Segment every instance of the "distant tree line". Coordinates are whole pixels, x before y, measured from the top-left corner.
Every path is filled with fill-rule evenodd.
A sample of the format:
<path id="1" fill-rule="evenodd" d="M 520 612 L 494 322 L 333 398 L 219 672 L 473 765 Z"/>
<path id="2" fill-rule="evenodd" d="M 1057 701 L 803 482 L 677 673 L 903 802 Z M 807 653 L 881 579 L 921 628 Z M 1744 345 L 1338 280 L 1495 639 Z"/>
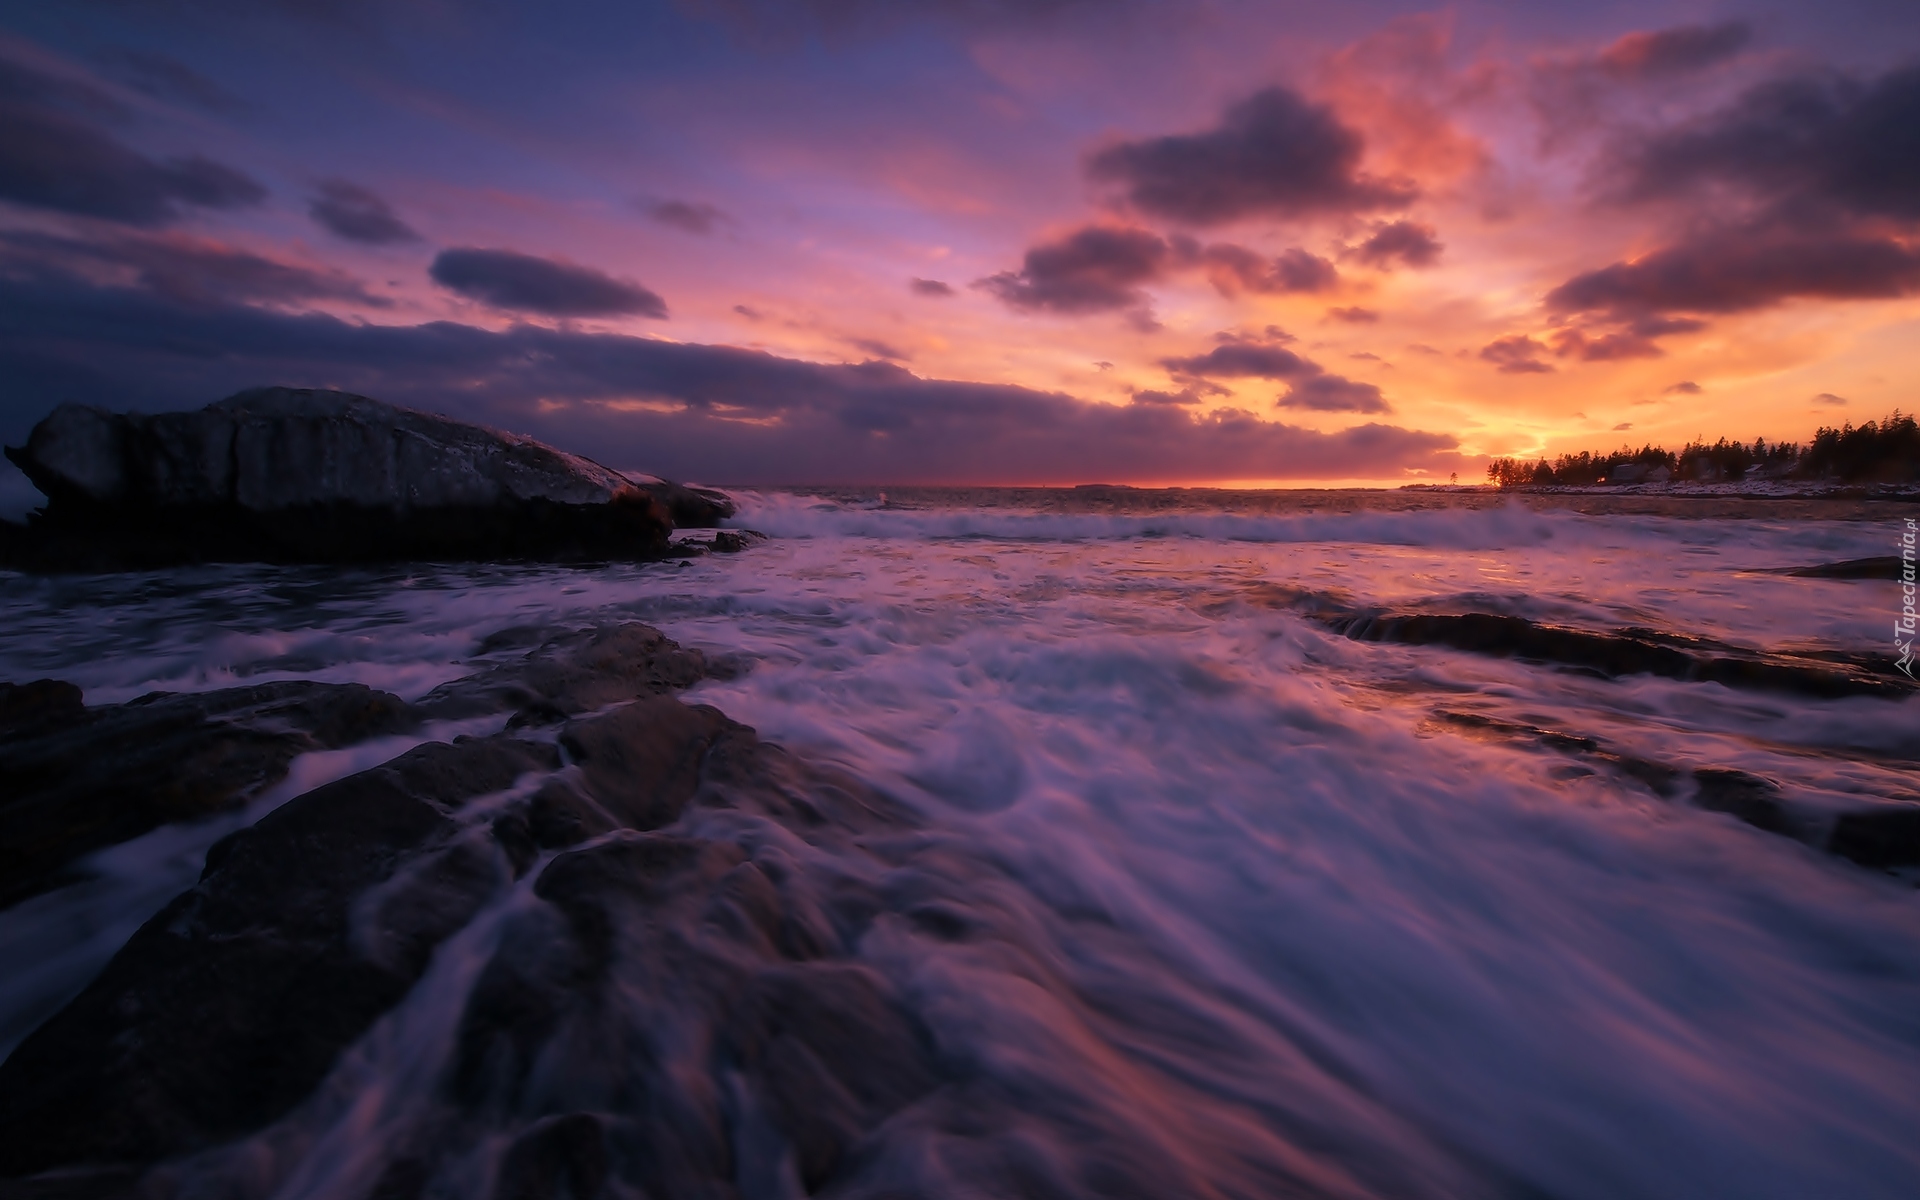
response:
<path id="1" fill-rule="evenodd" d="M 1713 443 L 1690 442 L 1677 452 L 1647 444 L 1636 450 L 1628 446 L 1607 454 L 1584 452 L 1529 462 L 1512 458 L 1496 458 L 1488 467 L 1488 480 L 1501 488 L 1678 480 L 1707 482 L 1755 477 L 1835 480 L 1842 482 L 1905 482 L 1920 479 L 1920 423 L 1897 410 L 1879 422 L 1820 428 L 1807 446 L 1792 442 L 1768 443 L 1758 437 L 1750 444 L 1721 439 Z"/>

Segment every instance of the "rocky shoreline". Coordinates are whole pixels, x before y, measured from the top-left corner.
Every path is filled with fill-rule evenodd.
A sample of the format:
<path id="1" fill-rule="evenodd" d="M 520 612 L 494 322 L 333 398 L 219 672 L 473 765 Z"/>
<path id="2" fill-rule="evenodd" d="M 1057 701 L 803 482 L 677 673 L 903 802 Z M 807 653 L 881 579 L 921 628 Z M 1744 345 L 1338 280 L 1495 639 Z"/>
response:
<path id="1" fill-rule="evenodd" d="M 623 624 L 547 636 L 522 658 L 447 684 L 412 705 L 367 689 L 281 684 L 85 709 L 72 688 L 49 682 L 6 689 L 5 755 L 105 756 L 139 722 L 176 712 L 174 741 L 155 757 L 236 759 L 225 790 L 201 789 L 192 812 L 240 803 L 283 773 L 288 751 L 446 716 L 492 712 L 506 719 L 501 733 L 431 743 L 298 797 L 213 846 L 199 882 L 146 923 L 87 987 L 0 1064 L 0 1180 L 5 1196 L 183 1195 L 230 1169 L 221 1149 L 326 1100 L 328 1078 L 349 1068 L 342 1055 L 419 985 L 447 941 L 520 892 L 541 902 L 512 916 L 462 1008 L 435 1121 L 364 1181 L 377 1196 L 418 1196 L 479 1139 L 505 1139 L 500 1195 L 598 1194 L 612 1176 L 653 1195 L 721 1195 L 741 1171 L 729 1077 L 748 1080 L 809 1188 L 832 1176 L 863 1134 L 937 1083 L 929 1040 L 878 975 L 846 958 L 860 930 L 904 902 L 810 878 L 772 845 L 907 834 L 915 822 L 866 785 L 791 757 L 710 707 L 685 704 L 674 693 L 729 664 L 712 662 L 640 624 Z M 660 1071 L 710 1071 L 707 1108 L 609 1117 L 583 1094 L 688 1095 L 648 1080 Z M 621 995 L 643 972 L 654 999 L 703 1031 L 668 1046 L 645 1027 L 622 1027 Z M 0 811 L 0 820 L 38 820 L 78 784 L 50 778 Z M 58 859 L 100 843 L 86 805 L 66 806 L 82 824 L 40 857 L 42 878 L 59 878 Z M 151 783 L 166 795 L 192 773 L 185 766 Z M 703 834 L 681 819 L 695 808 L 714 814 Z M 602 1037 L 629 1043 L 617 1061 L 602 1057 Z M 251 758 L 230 753 L 233 741 L 252 737 Z M 701 1046 L 693 1062 L 661 1057 Z"/>
<path id="2" fill-rule="evenodd" d="M 0 522 L 0 566 L 31 570 L 147 569 L 199 562 L 549 561 L 643 561 L 688 552 L 668 540 L 675 529 L 715 527 L 736 511 L 726 495 L 649 476 L 630 476 L 527 438 L 338 391 L 256 387 L 194 412 L 141 415 L 65 404 L 36 425 L 25 445 L 4 451 L 49 501 L 23 524 Z"/>
<path id="3" fill-rule="evenodd" d="M 1609 679 L 1645 676 L 1716 685 L 1736 691 L 1795 695 L 1827 700 L 1858 697 L 1901 703 L 1920 692 L 1920 686 L 1877 661 L 1839 653 L 1776 653 L 1642 628 L 1582 629 L 1539 622 L 1508 614 L 1472 611 L 1424 612 L 1366 606 L 1344 595 L 1269 584 L 1249 597 L 1263 606 L 1293 611 L 1352 641 L 1444 648 L 1483 657 L 1515 659 L 1553 669 Z M 1890 798 L 1888 802 L 1840 810 L 1802 808 L 1789 801 L 1774 782 L 1748 772 L 1722 767 L 1685 768 L 1620 752 L 1591 735 L 1442 708 L 1433 710 L 1430 727 L 1484 739 L 1509 741 L 1572 757 L 1594 770 L 1611 772 L 1667 801 L 1687 802 L 1868 868 L 1901 872 L 1920 880 L 1920 794 Z M 1810 579 L 1891 579 L 1898 559 L 1870 558 L 1782 570 L 1779 574 Z"/>

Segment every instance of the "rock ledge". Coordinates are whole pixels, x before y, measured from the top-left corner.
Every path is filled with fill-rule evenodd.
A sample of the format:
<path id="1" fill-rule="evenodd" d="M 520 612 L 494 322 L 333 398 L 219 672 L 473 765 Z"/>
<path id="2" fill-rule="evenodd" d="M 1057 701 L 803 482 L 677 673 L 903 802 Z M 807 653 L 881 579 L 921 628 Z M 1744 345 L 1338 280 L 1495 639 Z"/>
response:
<path id="1" fill-rule="evenodd" d="M 643 559 L 664 556 L 674 526 L 712 526 L 734 511 L 726 496 L 647 477 L 637 479 L 528 438 L 337 391 L 257 387 L 194 412 L 143 415 L 65 404 L 35 426 L 25 446 L 4 451 L 50 499 L 45 509 L 0 540 L 0 556 L 11 565 L 45 568 L 148 567 L 200 561 L 334 561 L 522 559 Z"/>

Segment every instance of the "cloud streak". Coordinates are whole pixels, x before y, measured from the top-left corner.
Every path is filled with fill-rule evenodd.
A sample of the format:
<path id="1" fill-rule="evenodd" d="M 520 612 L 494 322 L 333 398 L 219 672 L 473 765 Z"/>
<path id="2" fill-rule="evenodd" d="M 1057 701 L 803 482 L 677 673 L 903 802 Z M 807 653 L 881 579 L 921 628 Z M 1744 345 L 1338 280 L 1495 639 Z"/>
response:
<path id="1" fill-rule="evenodd" d="M 343 301 L 374 308 L 392 307 L 390 300 L 368 291 L 362 281 L 339 271 L 285 262 L 234 248 L 209 239 L 173 233 L 118 233 L 88 240 L 24 231 L 0 232 L 0 269 L 42 275 L 83 268 L 100 281 L 143 289 L 173 302 L 191 305 L 261 303 L 277 306 L 298 306 L 315 301 Z"/>
<path id="2" fill-rule="evenodd" d="M 18 64 L 0 60 L 0 199 L 22 206 L 146 227 L 163 225 L 178 219 L 184 206 L 218 210 L 253 206 L 265 199 L 266 189 L 242 172 L 197 155 L 155 160 L 137 152 L 100 126 L 97 118 L 117 112 L 118 103 L 89 87 L 55 79 Z"/>
<path id="3" fill-rule="evenodd" d="M 421 241 L 420 235 L 402 220 L 385 200 L 368 189 L 344 180 L 332 179 L 320 182 L 309 203 L 308 214 L 318 224 L 341 238 L 369 245 L 388 245 Z"/>
<path id="4" fill-rule="evenodd" d="M 637 315 L 657 319 L 668 318 L 665 300 L 650 290 L 584 266 L 498 249 L 456 248 L 439 253 L 429 271 L 434 282 L 468 298 L 497 309 L 558 317 Z"/>
<path id="5" fill-rule="evenodd" d="M 1744 21 L 1729 21 L 1710 25 L 1693 25 L 1626 34 L 1600 51 L 1594 61 L 1603 72 L 1616 78 L 1635 80 L 1682 74 L 1700 70 L 1731 58 L 1752 41 L 1752 27 Z"/>
<path id="6" fill-rule="evenodd" d="M 695 236 L 710 236 L 719 225 L 730 220 L 725 212 L 713 204 L 673 199 L 665 199 L 644 204 L 643 209 L 652 220 Z"/>
<path id="7" fill-rule="evenodd" d="M 1779 230 L 1722 229 L 1707 231 L 1639 258 L 1578 275 L 1550 291 L 1544 300 L 1549 311 L 1563 314 L 1602 313 L 1624 320 L 1675 312 L 1722 314 L 1752 311 L 1797 298 L 1839 300 L 1892 298 L 1920 289 L 1920 252 L 1893 238 L 1843 234 L 1803 236 Z"/>

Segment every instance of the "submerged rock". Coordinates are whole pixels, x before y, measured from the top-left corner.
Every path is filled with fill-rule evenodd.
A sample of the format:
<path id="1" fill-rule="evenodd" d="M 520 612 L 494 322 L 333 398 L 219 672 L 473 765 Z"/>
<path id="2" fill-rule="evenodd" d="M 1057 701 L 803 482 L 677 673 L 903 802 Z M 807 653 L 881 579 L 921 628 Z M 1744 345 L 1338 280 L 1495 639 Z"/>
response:
<path id="1" fill-rule="evenodd" d="M 395 696 L 360 685 L 286 681 L 191 694 L 154 693 L 125 704 L 85 707 L 79 687 L 45 679 L 24 685 L 0 684 L 0 852 L 0 908 L 65 882 L 72 862 L 89 852 L 139 836 L 163 824 L 204 818 L 236 807 L 283 776 L 296 756 L 413 728 L 420 720 L 414 710 Z"/>
<path id="2" fill-rule="evenodd" d="M 1903 561 L 1898 556 L 1877 556 L 1815 565 L 1785 570 L 1783 574 L 1793 577 L 1846 580 L 1899 580 Z"/>
<path id="3" fill-rule="evenodd" d="M 1718 683 L 1731 688 L 1778 691 L 1822 698 L 1872 696 L 1898 700 L 1914 694 L 1914 685 L 1899 675 L 1875 673 L 1872 664 L 1838 654 L 1807 656 L 1757 652 L 1704 639 L 1635 628 L 1601 632 L 1551 625 L 1505 614 L 1472 612 L 1461 614 L 1337 614 L 1320 618 L 1351 640 L 1416 645 L 1436 645 L 1489 656 L 1535 661 L 1586 671 L 1608 678 L 1647 674 L 1685 681 Z"/>
<path id="4" fill-rule="evenodd" d="M 1795 802 L 1778 783 L 1740 769 L 1712 767 L 1685 768 L 1618 752 L 1596 738 L 1475 713 L 1437 709 L 1433 714 L 1436 722 L 1475 737 L 1527 743 L 1580 760 L 1637 782 L 1665 801 L 1688 801 L 1702 810 L 1724 814 L 1764 832 L 1795 840 L 1812 848 L 1869 868 L 1896 869 L 1920 866 L 1920 803 L 1894 798 L 1840 811 Z"/>
<path id="5" fill-rule="evenodd" d="M 734 511 L 726 496 L 647 477 L 634 478 L 528 438 L 337 391 L 259 387 L 193 413 L 123 414 L 65 404 L 34 427 L 26 446 L 5 450 L 50 501 L 44 510 L 0 542 L 10 561 L 30 567 L 155 566 L 194 561 L 355 561 L 421 559 L 643 559 L 665 555 L 674 524 L 712 525 Z"/>
<path id="6" fill-rule="evenodd" d="M 52 1166 L 146 1163 L 240 1135 L 285 1112 L 317 1086 L 341 1050 L 403 996 L 424 969 L 432 947 L 465 921 L 492 890 L 498 874 L 486 847 L 462 845 L 455 813 L 464 800 L 509 786 L 523 772 L 555 766 L 550 747 L 499 738 L 423 745 L 384 766 L 324 786 L 290 802 L 214 849 L 204 879 L 145 925 L 80 996 L 31 1036 L 0 1066 L 0 1177 L 27 1174 Z"/>

